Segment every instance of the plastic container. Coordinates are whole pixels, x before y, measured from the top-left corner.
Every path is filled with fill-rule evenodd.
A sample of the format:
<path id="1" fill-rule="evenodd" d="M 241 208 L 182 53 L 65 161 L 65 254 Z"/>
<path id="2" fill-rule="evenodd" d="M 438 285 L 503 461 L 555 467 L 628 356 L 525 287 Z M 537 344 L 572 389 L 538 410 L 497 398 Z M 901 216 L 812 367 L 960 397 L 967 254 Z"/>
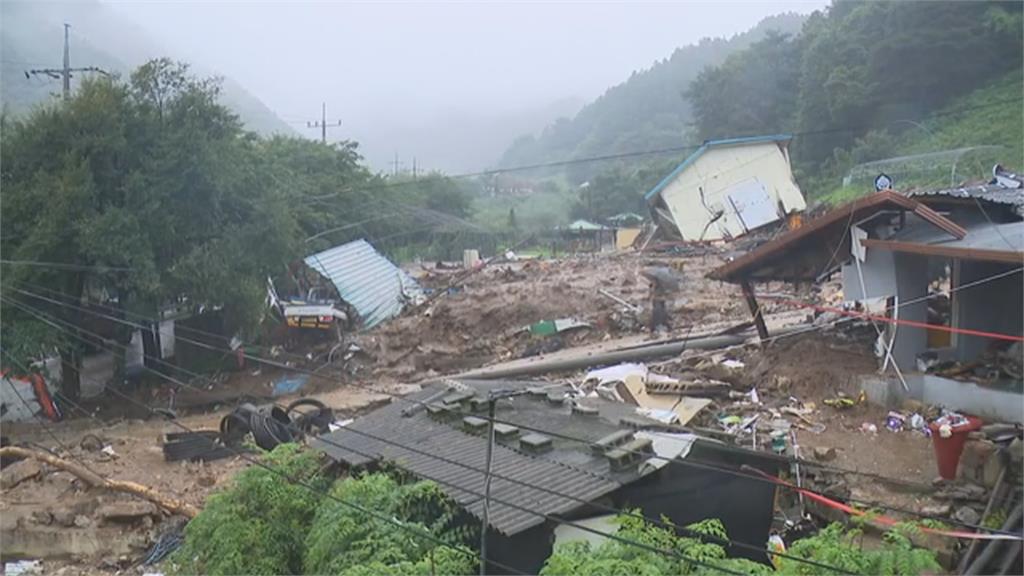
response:
<path id="1" fill-rule="evenodd" d="M 971 416 L 965 416 L 969 423 L 952 427 L 952 434 L 947 438 L 942 438 L 940 432 L 941 424 L 933 422 L 928 425 L 932 433 L 931 436 L 936 457 L 939 474 L 942 478 L 949 480 L 955 479 L 958 466 L 968 434 L 981 428 L 983 422 L 979 419 Z"/>

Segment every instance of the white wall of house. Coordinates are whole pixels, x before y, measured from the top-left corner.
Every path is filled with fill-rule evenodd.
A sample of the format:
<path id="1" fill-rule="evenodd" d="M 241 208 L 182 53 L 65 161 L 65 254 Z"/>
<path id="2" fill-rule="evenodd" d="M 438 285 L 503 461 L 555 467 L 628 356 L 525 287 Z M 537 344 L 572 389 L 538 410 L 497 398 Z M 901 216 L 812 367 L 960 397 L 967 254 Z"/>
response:
<path id="1" fill-rule="evenodd" d="M 661 195 L 671 214 L 684 240 L 719 240 L 730 236 L 735 237 L 746 233 L 749 224 L 760 223 L 766 210 L 777 214 L 780 204 L 785 214 L 805 209 L 806 202 L 793 177 L 787 151 L 778 141 L 711 147 L 698 157 L 661 191 Z M 733 208 L 730 197 L 735 201 L 740 196 L 749 198 L 759 189 L 763 189 L 767 205 L 747 208 L 751 213 L 747 227 Z M 708 225 L 713 213 L 722 211 L 724 215 L 712 224 Z"/>

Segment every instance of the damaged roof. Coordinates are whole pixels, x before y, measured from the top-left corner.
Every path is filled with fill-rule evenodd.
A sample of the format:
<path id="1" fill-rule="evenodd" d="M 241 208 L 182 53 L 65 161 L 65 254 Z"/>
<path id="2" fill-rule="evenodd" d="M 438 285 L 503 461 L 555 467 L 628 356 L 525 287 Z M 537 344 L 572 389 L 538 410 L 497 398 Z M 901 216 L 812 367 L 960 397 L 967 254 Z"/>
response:
<path id="1" fill-rule="evenodd" d="M 354 307 L 359 314 L 364 328 L 370 328 L 401 313 L 407 301 L 423 294 L 420 287 L 409 275 L 379 253 L 366 240 L 360 239 L 309 256 L 304 260 L 307 265 L 331 281 L 337 290 L 340 297 Z"/>
<path id="2" fill-rule="evenodd" d="M 681 173 L 701 156 L 708 151 L 714 148 L 730 146 L 770 142 L 785 142 L 793 139 L 791 134 L 776 134 L 768 135 L 710 140 L 706 141 L 653 188 L 645 194 L 644 199 L 650 201 L 655 197 Z"/>
<path id="3" fill-rule="evenodd" d="M 962 239 L 953 239 L 935 228 L 920 222 L 908 221 L 905 227 L 886 239 L 865 239 L 861 241 L 866 247 L 872 247 L 899 252 L 962 259 L 1024 264 L 1024 221 L 997 223 L 989 221 L 979 214 L 969 221 L 962 222 L 969 233 Z"/>
<path id="4" fill-rule="evenodd" d="M 935 190 L 924 190 L 908 192 L 908 196 L 918 198 L 924 201 L 928 198 L 976 199 L 995 204 L 1005 206 L 1019 217 L 1024 217 L 1024 188 L 1019 187 L 1013 188 L 1005 186 L 997 180 L 989 182 L 954 188 Z"/>
<path id="5" fill-rule="evenodd" d="M 836 208 L 796 229 L 788 231 L 777 238 L 711 271 L 707 276 L 713 279 L 731 282 L 757 280 L 813 281 L 842 262 L 849 253 L 849 226 L 887 209 L 911 211 L 949 237 L 962 239 L 968 234 L 964 228 L 920 202 L 890 190 L 884 190 L 858 199 Z"/>
<path id="6" fill-rule="evenodd" d="M 470 394 L 456 392 L 443 385 L 435 385 L 360 418 L 348 426 L 314 440 L 312 445 L 332 458 L 352 466 L 364 466 L 379 461 L 387 461 L 422 478 L 437 481 L 441 489 L 475 517 L 482 518 L 485 464 L 487 447 L 486 426 L 486 403 L 482 401 L 491 390 L 518 390 L 522 395 L 497 401 L 495 419 L 541 430 L 557 430 L 559 434 L 593 443 L 630 428 L 618 421 L 628 417 L 633 426 L 657 426 L 658 422 L 636 415 L 635 407 L 590 397 L 581 402 L 596 411 L 580 414 L 567 402 L 553 401 L 569 388 L 561 386 L 538 388 L 538 382 L 462 380 Z M 493 473 L 516 481 L 492 477 L 489 522 L 494 529 L 510 537 L 546 521 L 539 513 L 551 515 L 564 514 L 613 491 L 641 476 L 639 465 L 614 469 L 604 454 L 593 454 L 587 444 L 546 436 L 551 447 L 541 453 L 531 453 L 519 443 L 535 433 L 525 428 L 498 434 L 493 453 Z M 463 419 L 476 414 L 479 433 L 467 431 Z M 416 402 L 434 405 L 434 412 L 418 406 Z M 451 407 L 452 412 L 436 411 L 442 404 Z M 517 484 L 541 485 L 545 490 Z M 463 400 L 454 401 L 461 393 Z"/>

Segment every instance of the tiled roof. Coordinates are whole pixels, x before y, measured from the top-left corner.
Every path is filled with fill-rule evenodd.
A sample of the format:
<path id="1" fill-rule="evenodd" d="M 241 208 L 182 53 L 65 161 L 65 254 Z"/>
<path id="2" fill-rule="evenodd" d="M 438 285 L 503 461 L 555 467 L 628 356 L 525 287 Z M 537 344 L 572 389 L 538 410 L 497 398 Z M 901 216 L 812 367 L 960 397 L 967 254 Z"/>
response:
<path id="1" fill-rule="evenodd" d="M 398 401 L 360 418 L 348 426 L 323 436 L 313 442 L 313 446 L 336 460 L 355 466 L 363 466 L 379 460 L 391 463 L 424 479 L 433 480 L 456 502 L 478 518 L 482 516 L 487 440 L 483 433 L 475 434 L 462 430 L 462 417 L 472 413 L 468 408 L 450 420 L 442 421 L 428 414 L 426 409 L 409 409 L 417 402 L 434 402 L 444 387 L 434 386 L 406 399 L 414 402 Z M 592 501 L 640 477 L 639 466 L 614 472 L 604 455 L 591 453 L 589 445 L 552 438 L 552 449 L 542 454 L 527 454 L 519 448 L 518 439 L 530 433 L 525 427 L 515 439 L 499 439 L 493 450 L 493 473 L 516 481 L 492 477 L 489 522 L 495 530 L 510 536 L 545 522 L 543 514 L 558 515 L 580 507 L 581 501 Z M 556 430 L 562 435 L 594 442 L 624 428 L 618 424 L 618 417 L 637 418 L 634 407 L 597 399 L 585 399 L 585 403 L 600 408 L 597 415 L 574 414 L 569 404 L 553 404 L 544 394 L 519 396 L 498 401 L 496 419 L 543 430 Z M 537 383 L 477 382 L 468 383 L 482 398 L 489 389 L 533 386 Z M 525 486 L 517 482 L 540 486 L 546 490 Z M 481 407 L 475 415 L 486 415 Z"/>

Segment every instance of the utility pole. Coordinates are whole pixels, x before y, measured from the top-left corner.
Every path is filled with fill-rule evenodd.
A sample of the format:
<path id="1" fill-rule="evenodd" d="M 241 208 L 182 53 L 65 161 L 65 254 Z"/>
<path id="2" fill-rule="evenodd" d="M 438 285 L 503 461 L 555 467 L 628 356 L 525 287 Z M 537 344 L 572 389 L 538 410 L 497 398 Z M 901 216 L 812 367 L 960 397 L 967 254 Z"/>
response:
<path id="1" fill-rule="evenodd" d="M 412 176 L 414 180 L 417 178 L 417 160 L 415 156 L 413 156 L 412 161 Z"/>
<path id="2" fill-rule="evenodd" d="M 485 458 L 484 496 L 480 537 L 479 576 L 487 575 L 487 536 L 490 524 L 490 498 L 492 474 L 493 452 L 495 444 L 495 422 L 496 402 L 502 399 L 515 397 L 528 393 L 528 389 L 499 389 L 488 392 L 488 428 L 487 433 L 488 441 Z"/>
<path id="3" fill-rule="evenodd" d="M 90 66 L 91 67 L 71 68 L 70 63 L 69 34 L 70 24 L 64 23 L 64 40 L 63 65 L 61 69 L 49 68 L 28 70 L 24 72 L 26 79 L 34 75 L 45 75 L 55 79 L 62 79 L 62 96 L 65 101 L 70 100 L 71 90 L 70 80 L 73 72 L 96 72 L 106 75 L 110 74 L 101 68 Z"/>
<path id="4" fill-rule="evenodd" d="M 394 159 L 391 163 L 393 168 L 392 172 L 393 176 L 397 176 L 399 172 L 399 167 L 405 164 L 399 161 L 398 153 L 396 150 L 394 154 Z"/>
<path id="5" fill-rule="evenodd" d="M 70 66 L 69 43 L 69 33 L 70 25 L 66 23 L 64 25 L 64 40 L 63 63 L 63 96 L 64 100 L 68 100 L 70 97 Z"/>
<path id="6" fill-rule="evenodd" d="M 322 113 L 320 121 L 311 121 L 307 122 L 307 127 L 314 128 L 318 127 L 321 128 L 321 139 L 323 144 L 326 144 L 326 138 L 327 128 L 340 127 L 342 122 L 338 120 L 329 124 L 326 119 L 326 104 L 325 101 L 322 105 Z"/>

